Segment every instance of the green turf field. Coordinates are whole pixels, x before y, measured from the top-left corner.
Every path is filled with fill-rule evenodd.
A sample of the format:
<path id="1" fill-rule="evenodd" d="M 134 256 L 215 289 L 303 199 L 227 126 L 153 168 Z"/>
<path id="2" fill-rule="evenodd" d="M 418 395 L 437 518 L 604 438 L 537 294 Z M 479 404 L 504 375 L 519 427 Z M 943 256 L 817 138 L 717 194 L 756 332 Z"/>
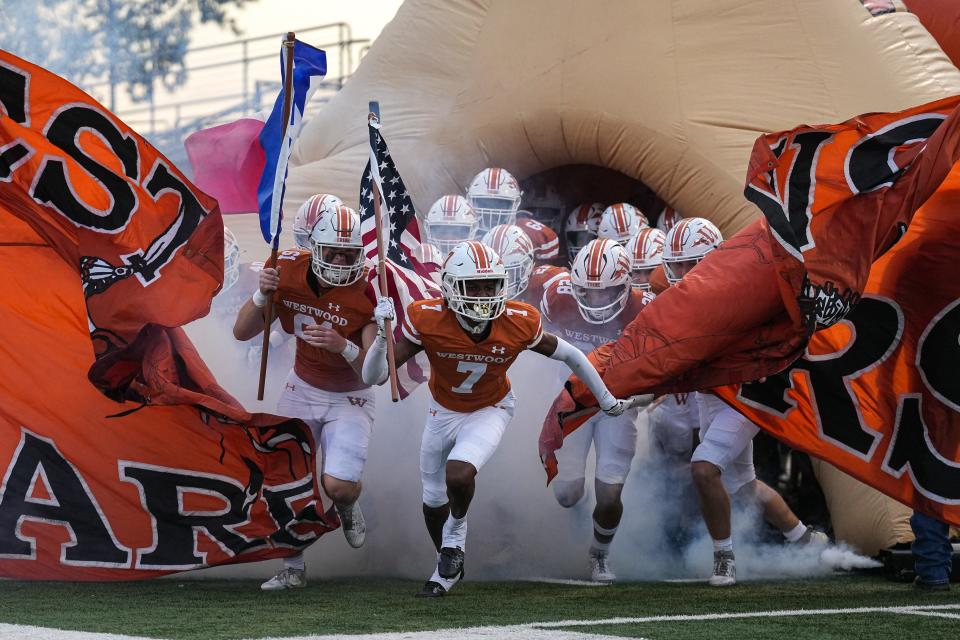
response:
<path id="1" fill-rule="evenodd" d="M 663 639 L 732 637 L 741 640 L 776 638 L 799 640 L 805 638 L 934 639 L 960 636 L 960 589 L 947 593 L 919 593 L 907 585 L 868 576 L 845 575 L 826 579 L 745 583 L 730 589 L 713 589 L 702 583 L 638 583 L 601 587 L 524 582 L 470 582 L 459 585 L 445 600 L 413 599 L 419 582 L 383 579 L 313 581 L 306 589 L 277 593 L 260 593 L 258 581 L 161 580 L 121 584 L 0 583 L 0 623 L 161 638 L 223 639 L 419 631 L 450 629 L 437 637 L 467 637 L 453 628 L 528 624 L 529 629 L 503 629 L 503 637 L 523 637 L 531 628 L 535 633 L 526 637 L 586 637 L 567 633 Z M 871 608 L 865 612 L 821 612 L 816 615 L 772 615 L 764 611 Z M 692 615 L 694 619 L 668 620 L 648 618 Z M 496 629 L 485 638 L 501 636 Z M 717 614 L 734 614 L 719 620 Z"/>

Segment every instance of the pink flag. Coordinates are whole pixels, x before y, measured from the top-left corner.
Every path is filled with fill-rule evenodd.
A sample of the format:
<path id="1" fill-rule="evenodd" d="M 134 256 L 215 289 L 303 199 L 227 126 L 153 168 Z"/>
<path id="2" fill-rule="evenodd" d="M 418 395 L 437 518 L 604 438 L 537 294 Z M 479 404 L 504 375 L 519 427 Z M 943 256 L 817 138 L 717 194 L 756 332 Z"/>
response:
<path id="1" fill-rule="evenodd" d="M 264 150 L 257 139 L 265 123 L 255 117 L 247 117 L 225 124 L 198 131 L 188 136 L 184 142 L 185 149 L 194 172 L 194 183 L 198 188 L 218 201 L 223 214 L 254 212 L 258 210 L 257 189 L 265 164 Z"/>

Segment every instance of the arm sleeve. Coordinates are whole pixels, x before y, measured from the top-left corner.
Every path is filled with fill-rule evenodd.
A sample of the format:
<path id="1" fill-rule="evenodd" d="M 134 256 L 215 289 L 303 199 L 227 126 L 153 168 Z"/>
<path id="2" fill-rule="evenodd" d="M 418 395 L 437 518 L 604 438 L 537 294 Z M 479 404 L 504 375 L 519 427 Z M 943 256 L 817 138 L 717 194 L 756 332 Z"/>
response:
<path id="1" fill-rule="evenodd" d="M 598 372 L 583 353 L 558 336 L 556 349 L 550 358 L 564 363 L 590 390 L 598 401 L 600 408 L 609 407 L 616 399 L 607 388 Z"/>
<path id="2" fill-rule="evenodd" d="M 386 355 L 386 338 L 382 336 L 378 333 L 377 337 L 367 351 L 362 368 L 361 376 L 365 384 L 372 385 L 378 385 L 383 383 L 387 379 L 389 372 Z"/>

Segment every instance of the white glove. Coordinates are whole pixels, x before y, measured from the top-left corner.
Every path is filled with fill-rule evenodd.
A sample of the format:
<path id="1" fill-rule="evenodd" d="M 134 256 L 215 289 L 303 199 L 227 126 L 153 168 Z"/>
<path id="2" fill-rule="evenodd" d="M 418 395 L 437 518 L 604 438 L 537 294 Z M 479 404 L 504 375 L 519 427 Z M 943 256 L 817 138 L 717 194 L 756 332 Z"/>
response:
<path id="1" fill-rule="evenodd" d="M 618 399 L 609 393 L 599 400 L 599 407 L 606 415 L 614 417 L 618 416 L 624 413 L 629 407 L 625 401 Z"/>
<path id="2" fill-rule="evenodd" d="M 379 297 L 374 312 L 374 317 L 378 326 L 380 333 L 385 331 L 384 325 L 385 321 L 390 320 L 391 322 L 395 321 L 396 316 L 394 302 L 391 297 Z"/>

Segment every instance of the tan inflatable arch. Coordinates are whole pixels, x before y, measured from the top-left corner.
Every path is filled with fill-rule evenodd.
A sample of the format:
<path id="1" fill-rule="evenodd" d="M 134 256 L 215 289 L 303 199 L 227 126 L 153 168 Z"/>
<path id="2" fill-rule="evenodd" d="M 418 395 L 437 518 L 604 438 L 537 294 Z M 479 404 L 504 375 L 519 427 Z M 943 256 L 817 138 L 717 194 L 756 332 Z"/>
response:
<path id="1" fill-rule="evenodd" d="M 523 181 L 539 175 L 553 176 L 570 205 L 585 195 L 606 202 L 627 198 L 630 182 L 642 191 L 643 185 L 683 214 L 708 217 L 730 235 L 758 213 L 741 196 L 750 149 L 759 134 L 806 124 L 838 122 L 864 112 L 897 110 L 960 92 L 960 73 L 912 13 L 900 12 L 873 17 L 857 0 L 521 0 L 407 0 L 375 43 L 349 84 L 306 126 L 295 150 L 288 187 L 288 211 L 315 192 L 330 192 L 356 204 L 360 173 L 367 157 L 366 116 L 368 99 L 380 100 L 389 146 L 421 213 L 441 194 L 461 192 L 475 173 L 486 166 L 504 166 Z M 866 552 L 903 537 L 906 509 L 869 490 L 869 497 L 858 497 L 859 512 L 845 500 L 830 500 L 846 506 L 833 514 L 838 531 L 873 530 L 869 540 L 862 538 Z M 836 498 L 852 491 L 851 485 L 824 472 L 824 490 Z M 891 513 L 881 525 L 864 511 Z"/>
<path id="2" fill-rule="evenodd" d="M 370 50 L 353 79 L 306 128 L 295 151 L 288 193 L 293 206 L 317 191 L 331 191 L 353 201 L 365 155 L 365 116 L 368 99 L 380 99 L 388 140 L 420 211 L 442 194 L 461 191 L 476 172 L 488 165 L 504 166 L 521 180 L 563 165 L 593 165 L 611 169 L 642 182 L 679 211 L 711 218 L 728 234 L 738 229 L 755 214 L 740 196 L 750 148 L 758 134 L 806 123 L 835 122 L 866 111 L 895 110 L 960 91 L 960 74 L 912 13 L 871 16 L 857 0 L 622 0 L 554 2 L 550 0 L 407 0 Z"/>

